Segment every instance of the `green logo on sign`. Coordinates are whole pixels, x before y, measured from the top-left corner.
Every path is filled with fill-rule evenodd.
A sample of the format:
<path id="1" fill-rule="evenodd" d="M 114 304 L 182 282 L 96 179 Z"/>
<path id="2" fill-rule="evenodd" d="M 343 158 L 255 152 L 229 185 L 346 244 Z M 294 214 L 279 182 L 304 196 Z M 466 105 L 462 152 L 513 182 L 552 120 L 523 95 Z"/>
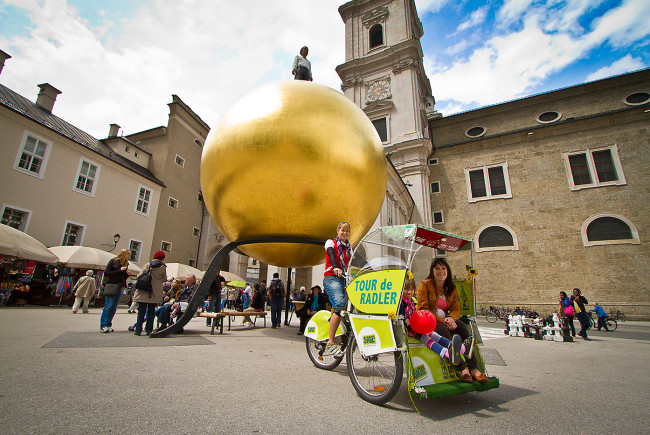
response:
<path id="1" fill-rule="evenodd" d="M 316 332 L 316 328 L 314 327 L 308 327 L 308 333 L 314 333 Z"/>

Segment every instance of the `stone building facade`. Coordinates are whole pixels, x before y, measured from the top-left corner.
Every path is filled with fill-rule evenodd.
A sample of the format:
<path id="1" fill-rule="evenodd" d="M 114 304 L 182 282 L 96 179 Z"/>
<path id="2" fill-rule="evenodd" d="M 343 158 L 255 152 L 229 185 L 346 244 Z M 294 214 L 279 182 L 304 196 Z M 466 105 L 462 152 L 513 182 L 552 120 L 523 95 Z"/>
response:
<path id="1" fill-rule="evenodd" d="M 650 295 L 643 270 L 650 259 L 649 245 L 650 209 L 648 202 L 650 171 L 649 145 L 650 69 L 635 72 L 438 119 L 431 122 L 434 152 L 430 161 L 433 211 L 439 213 L 442 221 L 433 227 L 470 236 L 474 239 L 474 263 L 479 270 L 477 295 L 479 304 L 536 306 L 548 312 L 555 307 L 559 291 L 580 288 L 592 303 L 597 302 L 606 308 L 618 308 L 635 317 L 650 315 Z M 469 253 L 465 257 L 460 264 L 470 263 Z"/>

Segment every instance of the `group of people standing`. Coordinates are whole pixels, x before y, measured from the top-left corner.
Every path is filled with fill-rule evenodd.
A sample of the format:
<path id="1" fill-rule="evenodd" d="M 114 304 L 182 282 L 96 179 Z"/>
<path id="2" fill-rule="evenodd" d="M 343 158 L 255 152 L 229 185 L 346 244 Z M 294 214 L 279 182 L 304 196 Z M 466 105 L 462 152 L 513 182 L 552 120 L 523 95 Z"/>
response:
<path id="1" fill-rule="evenodd" d="M 560 291 L 559 298 L 560 307 L 559 314 L 568 324 L 572 337 L 576 336 L 574 321 L 574 316 L 580 321 L 581 328 L 577 335 L 588 341 L 592 340 L 587 336 L 587 330 L 591 328 L 591 322 L 586 307 L 588 301 L 579 288 L 574 288 L 570 297 L 564 291 Z M 597 329 L 600 331 L 602 327 L 607 331 L 609 331 L 605 321 L 608 316 L 599 304 L 596 303 L 594 308 L 588 311 L 595 312 L 598 318 Z"/>

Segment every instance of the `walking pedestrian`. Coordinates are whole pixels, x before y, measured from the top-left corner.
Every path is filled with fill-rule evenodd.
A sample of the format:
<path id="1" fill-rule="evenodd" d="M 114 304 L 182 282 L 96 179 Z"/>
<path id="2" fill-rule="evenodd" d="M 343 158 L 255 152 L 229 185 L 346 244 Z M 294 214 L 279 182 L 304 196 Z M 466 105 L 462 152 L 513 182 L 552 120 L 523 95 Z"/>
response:
<path id="1" fill-rule="evenodd" d="M 271 312 L 271 316 L 272 328 L 281 328 L 281 313 L 284 295 L 284 286 L 283 282 L 279 279 L 279 273 L 275 272 L 273 275 L 273 278 L 269 285 L 268 293 L 270 298 Z"/>
<path id="2" fill-rule="evenodd" d="M 88 313 L 89 302 L 96 290 L 96 285 L 92 270 L 88 270 L 85 275 L 78 280 L 72 290 L 75 295 L 75 301 L 72 308 L 72 313 L 76 314 L 83 301 L 82 313 Z"/>
<path id="3" fill-rule="evenodd" d="M 603 327 L 606 331 L 610 331 L 608 328 L 605 320 L 609 317 L 601 306 L 597 303 L 596 302 L 594 309 L 590 310 L 590 312 L 595 312 L 598 318 L 597 329 L 599 332 Z"/>
<path id="4" fill-rule="evenodd" d="M 589 303 L 586 298 L 582 295 L 580 289 L 574 287 L 573 291 L 573 295 L 571 299 L 573 303 L 574 312 L 579 321 L 581 325 L 581 329 L 578 335 L 582 337 L 584 340 L 589 341 L 586 330 L 590 328 L 590 323 L 586 312 L 585 305 Z"/>
<path id="5" fill-rule="evenodd" d="M 126 286 L 126 280 L 130 274 L 128 270 L 129 259 L 131 252 L 123 248 L 114 258 L 109 261 L 104 272 L 104 277 L 107 277 L 107 281 L 104 287 L 105 304 L 100 319 L 100 332 L 105 333 L 113 332 L 112 321 L 121 297 Z"/>
<path id="6" fill-rule="evenodd" d="M 143 322 L 147 322 L 144 327 L 147 337 L 153 330 L 156 306 L 162 302 L 163 298 L 163 285 L 166 279 L 166 266 L 163 261 L 166 255 L 163 251 L 156 251 L 153 256 L 153 260 L 144 266 L 138 277 L 148 273 L 151 275 L 151 291 L 144 289 L 136 289 L 134 295 L 134 301 L 138 303 L 137 317 L 134 334 L 139 336 L 142 332 Z"/>

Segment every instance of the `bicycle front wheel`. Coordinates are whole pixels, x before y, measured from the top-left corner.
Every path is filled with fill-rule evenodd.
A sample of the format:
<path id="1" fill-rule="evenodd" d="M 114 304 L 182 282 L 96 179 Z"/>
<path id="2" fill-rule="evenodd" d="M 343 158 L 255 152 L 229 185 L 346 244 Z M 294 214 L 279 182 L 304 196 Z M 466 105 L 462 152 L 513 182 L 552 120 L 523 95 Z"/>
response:
<path id="1" fill-rule="evenodd" d="M 490 323 L 495 323 L 497 320 L 497 316 L 493 311 L 486 313 L 486 320 Z"/>
<path id="2" fill-rule="evenodd" d="M 400 351 L 382 353 L 366 357 L 362 356 L 357 344 L 353 339 L 348 348 L 347 357 L 348 373 L 351 381 L 359 396 L 363 399 L 371 403 L 381 405 L 389 401 L 393 398 L 400 388 L 403 376 L 403 357 Z"/>
<path id="3" fill-rule="evenodd" d="M 605 322 L 605 324 L 609 330 L 610 331 L 615 331 L 617 328 L 618 324 L 616 320 L 612 319 L 606 319 Z"/>
<path id="4" fill-rule="evenodd" d="M 314 340 L 306 337 L 306 348 L 310 359 L 316 367 L 325 370 L 331 370 L 337 367 L 342 362 L 343 358 L 334 358 L 331 354 L 326 351 L 327 340 L 321 341 Z M 335 341 L 338 345 L 342 341 L 337 337 Z"/>
<path id="5" fill-rule="evenodd" d="M 627 321 L 626 320 L 626 316 L 622 313 L 619 313 L 617 317 L 617 320 L 623 322 Z"/>

